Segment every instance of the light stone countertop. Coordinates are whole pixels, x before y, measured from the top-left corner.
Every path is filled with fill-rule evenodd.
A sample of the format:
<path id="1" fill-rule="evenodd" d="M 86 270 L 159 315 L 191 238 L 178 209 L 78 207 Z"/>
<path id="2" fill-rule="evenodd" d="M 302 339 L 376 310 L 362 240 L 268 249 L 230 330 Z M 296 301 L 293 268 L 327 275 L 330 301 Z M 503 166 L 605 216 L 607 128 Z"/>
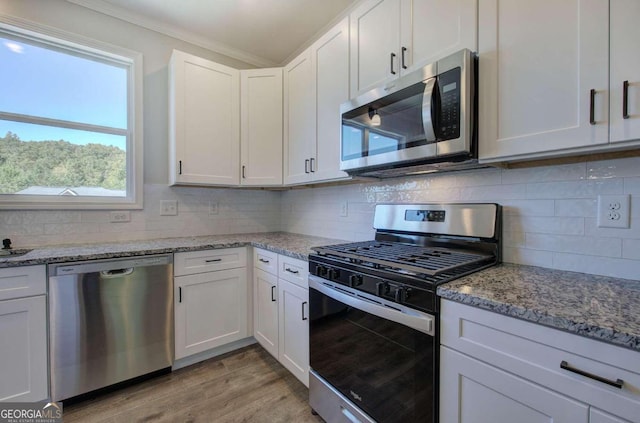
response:
<path id="1" fill-rule="evenodd" d="M 640 281 L 612 278 L 588 274 L 564 271 L 528 266 L 502 264 L 439 286 L 437 290 L 438 295 L 447 299 L 529 321 L 620 346 L 629 348 L 640 352 Z"/>
<path id="2" fill-rule="evenodd" d="M 191 237 L 109 243 L 50 246 L 35 249 L 24 255 L 16 257 L 0 257 L 0 268 L 41 264 L 116 258 L 156 254 L 239 247 L 250 245 L 306 261 L 312 251 L 310 247 L 348 242 L 341 240 L 281 232 L 273 233 L 256 233 Z"/>
<path id="3" fill-rule="evenodd" d="M 640 352 L 640 282 L 522 265 L 502 264 L 439 286 L 436 293 L 441 297 L 506 315 L 519 318 L 635 350 Z M 249 245 L 306 261 L 312 252 L 311 247 L 343 243 L 349 241 L 281 232 L 190 237 L 109 243 L 50 246 L 34 249 L 27 254 L 17 257 L 0 257 L 0 268 L 7 267 L 125 257 L 226 248 L 240 247 Z"/>

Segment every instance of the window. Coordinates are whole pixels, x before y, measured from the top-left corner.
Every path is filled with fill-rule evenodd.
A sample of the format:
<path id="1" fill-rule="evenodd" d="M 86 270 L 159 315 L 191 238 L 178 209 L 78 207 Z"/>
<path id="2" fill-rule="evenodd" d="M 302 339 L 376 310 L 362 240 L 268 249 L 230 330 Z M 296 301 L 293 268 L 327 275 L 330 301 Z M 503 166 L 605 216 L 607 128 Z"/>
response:
<path id="1" fill-rule="evenodd" d="M 0 98 L 0 208 L 24 209 L 37 208 L 142 208 L 142 203 L 142 76 L 141 55 L 118 48 L 64 34 L 52 34 L 50 30 L 45 31 L 20 28 L 0 22 L 0 83 L 2 87 Z"/>

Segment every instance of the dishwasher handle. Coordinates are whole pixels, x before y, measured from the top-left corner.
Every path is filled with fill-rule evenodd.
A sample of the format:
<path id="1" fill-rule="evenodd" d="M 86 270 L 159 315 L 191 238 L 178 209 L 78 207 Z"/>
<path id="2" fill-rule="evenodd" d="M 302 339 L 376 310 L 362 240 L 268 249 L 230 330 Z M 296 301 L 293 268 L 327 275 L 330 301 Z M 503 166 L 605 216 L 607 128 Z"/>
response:
<path id="1" fill-rule="evenodd" d="M 104 270 L 100 272 L 102 278 L 115 278 L 129 275 L 133 273 L 134 269 L 135 268 L 131 267 L 129 268 L 125 268 L 109 270 Z"/>

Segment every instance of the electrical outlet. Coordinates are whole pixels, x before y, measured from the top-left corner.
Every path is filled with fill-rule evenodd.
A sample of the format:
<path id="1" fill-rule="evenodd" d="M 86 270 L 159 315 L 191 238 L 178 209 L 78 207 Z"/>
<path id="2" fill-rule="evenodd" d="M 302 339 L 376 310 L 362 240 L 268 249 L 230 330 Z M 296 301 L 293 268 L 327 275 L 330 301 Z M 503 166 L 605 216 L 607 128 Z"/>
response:
<path id="1" fill-rule="evenodd" d="M 174 216 L 178 214 L 178 207 L 177 200 L 162 200 L 160 206 L 160 215 L 163 216 Z"/>
<path id="2" fill-rule="evenodd" d="M 213 200 L 211 200 L 209 204 L 209 215 L 218 215 L 219 211 L 219 205 L 217 201 Z"/>
<path id="3" fill-rule="evenodd" d="M 340 216 L 343 217 L 347 217 L 348 215 L 348 202 L 345 201 L 345 202 L 340 203 Z"/>
<path id="4" fill-rule="evenodd" d="M 598 195 L 598 200 L 597 227 L 619 228 L 630 228 L 630 195 Z"/>
<path id="5" fill-rule="evenodd" d="M 131 219 L 129 211 L 111 211 L 110 214 L 110 221 L 111 223 L 115 223 L 130 222 Z"/>

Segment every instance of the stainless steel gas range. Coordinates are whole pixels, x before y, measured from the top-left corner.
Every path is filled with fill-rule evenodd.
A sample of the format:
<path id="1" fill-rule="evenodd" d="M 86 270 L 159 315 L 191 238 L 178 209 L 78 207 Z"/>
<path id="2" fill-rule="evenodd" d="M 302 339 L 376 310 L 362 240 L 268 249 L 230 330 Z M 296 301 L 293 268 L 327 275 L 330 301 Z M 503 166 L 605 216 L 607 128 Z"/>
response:
<path id="1" fill-rule="evenodd" d="M 375 240 L 314 248 L 316 253 L 309 256 L 310 318 L 310 405 L 326 422 L 411 422 L 434 423 L 438 421 L 438 378 L 439 304 L 436 294 L 436 286 L 500 262 L 501 207 L 496 204 L 405 204 L 376 206 L 374 220 Z"/>

